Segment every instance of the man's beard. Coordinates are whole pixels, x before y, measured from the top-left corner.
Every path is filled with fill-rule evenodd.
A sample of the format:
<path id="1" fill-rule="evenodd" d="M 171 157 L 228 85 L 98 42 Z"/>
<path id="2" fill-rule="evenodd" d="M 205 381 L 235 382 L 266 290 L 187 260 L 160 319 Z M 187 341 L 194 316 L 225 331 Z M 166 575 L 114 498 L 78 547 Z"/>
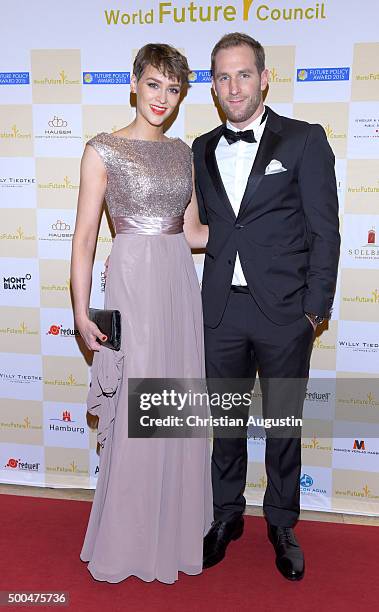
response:
<path id="1" fill-rule="evenodd" d="M 239 110 L 235 110 L 229 106 L 227 102 L 220 101 L 220 105 L 226 116 L 229 121 L 233 123 L 242 123 L 249 120 L 254 114 L 259 106 L 261 99 L 260 91 L 254 98 L 250 98 L 247 106 Z"/>

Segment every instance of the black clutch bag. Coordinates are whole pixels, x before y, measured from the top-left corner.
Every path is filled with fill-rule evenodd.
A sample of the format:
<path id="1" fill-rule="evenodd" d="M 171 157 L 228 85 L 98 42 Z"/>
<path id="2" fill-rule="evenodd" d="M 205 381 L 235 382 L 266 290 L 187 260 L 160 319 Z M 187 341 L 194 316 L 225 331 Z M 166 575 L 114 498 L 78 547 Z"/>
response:
<path id="1" fill-rule="evenodd" d="M 119 310 L 109 310 L 89 308 L 89 319 L 96 324 L 102 333 L 107 336 L 107 341 L 101 342 L 98 338 L 97 340 L 101 345 L 116 351 L 120 350 L 121 342 L 121 315 Z"/>

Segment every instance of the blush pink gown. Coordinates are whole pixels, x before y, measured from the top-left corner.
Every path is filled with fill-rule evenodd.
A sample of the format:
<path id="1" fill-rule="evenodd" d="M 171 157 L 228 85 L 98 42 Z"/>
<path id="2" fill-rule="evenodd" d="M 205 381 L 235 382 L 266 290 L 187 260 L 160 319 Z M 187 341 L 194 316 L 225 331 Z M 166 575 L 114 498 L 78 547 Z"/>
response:
<path id="1" fill-rule="evenodd" d="M 105 308 L 120 310 L 122 318 L 122 346 L 119 352 L 102 347 L 94 355 L 87 405 L 89 412 L 99 416 L 98 439 L 101 446 L 98 482 L 80 559 L 88 563 L 88 569 L 95 579 L 115 583 L 134 575 L 146 581 L 158 580 L 168 584 L 177 581 L 179 571 L 192 575 L 201 573 L 203 538 L 213 519 L 209 442 L 208 438 L 140 439 L 128 438 L 128 378 L 197 378 L 204 377 L 204 358 L 202 312 L 200 290 L 190 250 L 181 227 L 184 211 L 190 199 L 192 187 L 191 150 L 181 139 L 170 139 L 163 142 L 131 140 L 102 132 L 88 142 L 99 153 L 107 172 L 106 201 L 116 232 L 109 263 L 105 295 Z"/>

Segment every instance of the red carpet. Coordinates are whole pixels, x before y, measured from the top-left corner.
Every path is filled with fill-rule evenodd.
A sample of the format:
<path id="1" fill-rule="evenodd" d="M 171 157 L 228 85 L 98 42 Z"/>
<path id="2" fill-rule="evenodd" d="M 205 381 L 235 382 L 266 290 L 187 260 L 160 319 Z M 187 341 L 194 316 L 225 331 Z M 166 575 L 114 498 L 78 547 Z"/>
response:
<path id="1" fill-rule="evenodd" d="M 181 574 L 178 582 L 173 585 L 166 585 L 156 582 L 147 584 L 134 577 L 118 584 L 101 583 L 94 580 L 79 557 L 90 508 L 89 502 L 83 502 L 4 495 L 0 495 L 1 525 L 0 566 L 0 590 L 69 591 L 71 606 L 55 608 L 81 612 L 103 610 L 110 612 L 121 610 L 137 612 L 142 611 L 206 611 L 211 612 L 248 611 L 255 612 L 277 610 L 306 611 L 359 611 L 378 609 L 379 593 L 379 531 L 378 527 L 322 523 L 303 521 L 298 524 L 296 533 L 305 551 L 306 559 L 306 575 L 302 582 L 296 583 L 287 582 L 275 569 L 273 549 L 267 540 L 263 518 L 247 517 L 244 537 L 230 545 L 227 556 L 219 565 L 204 572 L 201 576 L 191 577 Z M 53 609 L 39 605 L 37 609 Z"/>

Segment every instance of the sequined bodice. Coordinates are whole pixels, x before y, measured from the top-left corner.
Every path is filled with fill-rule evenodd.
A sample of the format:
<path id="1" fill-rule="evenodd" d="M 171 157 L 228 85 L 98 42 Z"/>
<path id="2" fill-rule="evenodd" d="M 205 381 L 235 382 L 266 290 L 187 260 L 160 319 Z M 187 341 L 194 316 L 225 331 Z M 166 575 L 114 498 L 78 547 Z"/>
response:
<path id="1" fill-rule="evenodd" d="M 103 132 L 86 142 L 96 149 L 103 161 L 107 172 L 107 186 L 105 196 L 109 211 L 112 218 L 132 215 L 141 215 L 151 217 L 165 217 L 182 215 L 191 198 L 192 184 L 191 149 L 180 139 L 171 139 L 161 142 L 126 139 Z"/>

